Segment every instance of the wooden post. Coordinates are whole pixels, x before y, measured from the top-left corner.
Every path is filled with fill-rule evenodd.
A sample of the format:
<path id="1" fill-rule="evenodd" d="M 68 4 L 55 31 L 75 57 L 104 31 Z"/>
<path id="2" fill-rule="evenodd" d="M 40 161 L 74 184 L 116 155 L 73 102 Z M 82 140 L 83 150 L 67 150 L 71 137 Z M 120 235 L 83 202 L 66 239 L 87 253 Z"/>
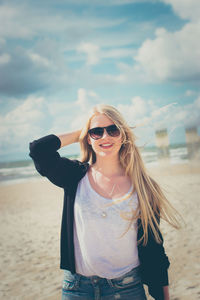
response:
<path id="1" fill-rule="evenodd" d="M 190 159 L 194 159 L 200 157 L 200 136 L 198 134 L 197 128 L 195 127 L 185 128 L 186 142 L 188 154 L 188 158 Z"/>
<path id="2" fill-rule="evenodd" d="M 169 149 L 169 141 L 168 136 L 167 129 L 162 129 L 160 130 L 156 130 L 155 135 L 156 133 L 156 143 L 158 154 L 158 158 L 161 159 L 165 158 L 169 158 L 170 154 Z"/>

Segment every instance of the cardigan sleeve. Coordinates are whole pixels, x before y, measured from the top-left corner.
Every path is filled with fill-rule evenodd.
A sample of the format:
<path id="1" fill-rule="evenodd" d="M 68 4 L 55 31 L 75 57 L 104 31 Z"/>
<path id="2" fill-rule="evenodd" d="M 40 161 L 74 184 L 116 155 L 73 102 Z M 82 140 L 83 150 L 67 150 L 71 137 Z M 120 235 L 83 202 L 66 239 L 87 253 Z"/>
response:
<path id="1" fill-rule="evenodd" d="M 159 234 L 161 239 L 161 243 L 157 243 L 152 232 L 150 228 L 148 230 L 148 241 L 146 245 L 143 245 L 142 242 L 138 245 L 138 253 L 140 261 L 141 270 L 141 274 L 143 283 L 148 285 L 149 292 L 154 299 L 159 300 L 164 299 L 163 290 L 163 286 L 169 285 L 168 276 L 168 270 L 170 263 L 165 251 L 163 243 L 164 243 L 163 236 L 159 230 Z M 140 220 L 138 226 L 138 241 L 143 235 L 143 231 L 142 226 Z"/>
<path id="2" fill-rule="evenodd" d="M 54 184 L 60 187 L 68 187 L 74 183 L 74 181 L 78 181 L 81 176 L 81 173 L 86 165 L 77 160 L 71 160 L 65 157 L 61 157 L 57 150 L 61 147 L 61 142 L 59 138 L 55 135 L 51 134 L 34 141 L 29 144 L 30 151 L 29 155 L 33 160 L 36 169 L 41 175 L 46 177 Z"/>

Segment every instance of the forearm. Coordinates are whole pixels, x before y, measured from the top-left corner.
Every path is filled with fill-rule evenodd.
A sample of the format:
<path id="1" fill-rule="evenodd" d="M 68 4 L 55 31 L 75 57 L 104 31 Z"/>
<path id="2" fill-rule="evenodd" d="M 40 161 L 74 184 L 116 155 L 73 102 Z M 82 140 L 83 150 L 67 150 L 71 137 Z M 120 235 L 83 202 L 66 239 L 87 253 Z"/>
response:
<path id="1" fill-rule="evenodd" d="M 170 299 L 169 294 L 169 287 L 167 286 L 163 286 L 163 288 L 164 300 L 169 300 Z"/>
<path id="2" fill-rule="evenodd" d="M 77 130 L 77 131 L 61 134 L 59 134 L 56 136 L 60 139 L 61 143 L 61 147 L 63 147 L 79 141 L 79 137 L 81 132 L 81 130 Z"/>
<path id="3" fill-rule="evenodd" d="M 79 140 L 79 131 L 69 133 L 60 135 L 52 134 L 41 138 L 30 143 L 30 151 L 29 156 L 33 159 L 36 169 L 42 176 L 46 176 L 51 182 L 60 187 L 64 187 L 69 186 L 73 184 L 73 179 L 79 174 L 78 167 L 78 163 L 65 157 L 61 157 L 58 151 L 56 151 L 60 149 L 61 145 L 64 146 L 75 142 Z M 76 175 L 76 171 L 78 172 Z"/>

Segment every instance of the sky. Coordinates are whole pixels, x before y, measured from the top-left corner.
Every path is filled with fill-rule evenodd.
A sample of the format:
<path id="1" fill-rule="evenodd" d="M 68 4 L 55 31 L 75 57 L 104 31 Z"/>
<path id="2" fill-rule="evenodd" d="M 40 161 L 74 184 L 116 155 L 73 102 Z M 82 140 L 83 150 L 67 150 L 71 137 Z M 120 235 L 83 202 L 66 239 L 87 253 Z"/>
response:
<path id="1" fill-rule="evenodd" d="M 137 137 L 137 146 L 150 146 L 155 145 L 155 130 L 166 128 L 169 136 L 170 144 L 185 143 L 185 128 L 192 127 L 197 127 L 199 133 L 200 117 L 200 18 L 200 0 L 92 0 L 42 0 L 22 0 L 0 1 L 0 160 L 28 159 L 29 147 L 29 142 L 49 134 L 58 134 L 79 129 L 84 125 L 89 109 L 100 102 L 115 106 L 122 114 L 130 126 L 135 126 L 134 132 Z M 74 144 L 60 150 L 68 154 L 75 154 L 79 152 L 79 146 Z"/>

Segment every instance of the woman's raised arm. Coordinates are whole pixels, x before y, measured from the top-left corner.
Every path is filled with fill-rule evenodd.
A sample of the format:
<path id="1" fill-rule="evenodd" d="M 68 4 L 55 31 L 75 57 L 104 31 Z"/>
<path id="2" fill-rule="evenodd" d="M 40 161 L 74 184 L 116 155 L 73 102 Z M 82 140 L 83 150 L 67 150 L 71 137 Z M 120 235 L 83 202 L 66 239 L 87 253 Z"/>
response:
<path id="1" fill-rule="evenodd" d="M 79 141 L 79 137 L 81 132 L 81 130 L 77 130 L 77 131 L 61 134 L 57 135 L 57 136 L 60 140 L 61 142 L 61 146 L 59 147 L 63 147 Z"/>
<path id="2" fill-rule="evenodd" d="M 80 162 L 76 160 L 72 160 L 65 157 L 61 157 L 57 150 L 62 147 L 66 146 L 79 141 L 79 137 L 81 130 L 58 135 L 51 134 L 43 137 L 30 143 L 29 147 L 30 151 L 29 156 L 33 159 L 35 166 L 36 170 L 43 176 L 47 177 L 51 182 L 60 187 L 66 187 L 72 184 L 75 179 L 75 182 L 80 174 L 80 169 L 82 166 Z"/>

